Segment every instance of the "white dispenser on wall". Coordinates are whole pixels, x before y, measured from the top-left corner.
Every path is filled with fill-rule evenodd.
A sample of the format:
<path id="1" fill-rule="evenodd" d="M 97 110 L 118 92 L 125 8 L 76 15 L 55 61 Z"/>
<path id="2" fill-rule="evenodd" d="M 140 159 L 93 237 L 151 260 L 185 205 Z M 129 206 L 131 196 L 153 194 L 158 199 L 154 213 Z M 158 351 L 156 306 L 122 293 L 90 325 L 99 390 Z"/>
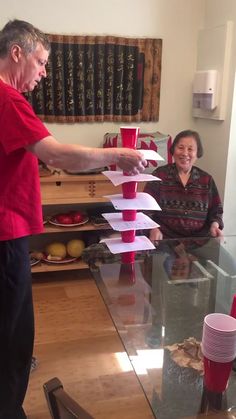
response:
<path id="1" fill-rule="evenodd" d="M 193 109 L 200 109 L 208 111 L 213 111 L 217 106 L 217 90 L 218 70 L 208 70 L 206 71 L 197 71 L 194 78 L 193 85 Z"/>
<path id="2" fill-rule="evenodd" d="M 232 48 L 234 36 L 234 24 L 231 20 L 219 26 L 207 28 L 199 31 L 197 50 L 197 54 L 196 71 L 193 84 L 192 97 L 193 95 L 192 113 L 193 117 L 210 119 L 215 120 L 224 120 L 226 115 L 229 89 L 231 81 L 230 77 L 232 68 L 233 50 Z"/>

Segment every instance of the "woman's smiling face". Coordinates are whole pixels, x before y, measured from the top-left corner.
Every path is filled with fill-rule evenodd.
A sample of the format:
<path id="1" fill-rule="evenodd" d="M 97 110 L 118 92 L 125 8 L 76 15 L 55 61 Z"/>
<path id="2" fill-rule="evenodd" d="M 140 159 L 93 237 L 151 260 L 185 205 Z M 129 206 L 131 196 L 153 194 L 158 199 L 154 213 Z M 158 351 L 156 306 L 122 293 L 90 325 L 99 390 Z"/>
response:
<path id="1" fill-rule="evenodd" d="M 188 137 L 183 137 L 179 139 L 179 140 L 175 146 L 173 155 L 177 168 L 179 172 L 189 173 L 191 171 L 192 167 L 197 159 L 197 144 L 195 138 L 191 136 L 186 136 Z"/>

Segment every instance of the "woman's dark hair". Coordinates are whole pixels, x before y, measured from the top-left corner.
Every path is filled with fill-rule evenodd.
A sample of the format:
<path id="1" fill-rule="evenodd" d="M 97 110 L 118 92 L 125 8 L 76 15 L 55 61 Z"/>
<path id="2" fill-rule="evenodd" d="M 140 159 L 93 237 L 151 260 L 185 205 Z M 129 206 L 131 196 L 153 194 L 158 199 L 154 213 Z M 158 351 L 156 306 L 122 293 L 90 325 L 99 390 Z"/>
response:
<path id="1" fill-rule="evenodd" d="M 38 43 L 41 43 L 46 50 L 50 52 L 50 44 L 46 35 L 38 29 L 31 24 L 27 22 L 20 20 L 15 20 L 8 22 L 0 32 L 0 58 L 5 57 L 8 53 L 10 49 L 13 44 L 18 44 L 23 50 L 27 54 L 33 52 L 37 46 Z"/>
<path id="2" fill-rule="evenodd" d="M 174 150 L 180 139 L 187 137 L 191 137 L 195 139 L 197 146 L 197 157 L 199 158 L 203 156 L 203 148 L 199 134 L 195 131 L 189 130 L 184 130 L 177 134 L 173 141 L 172 146 L 171 144 L 170 151 L 171 155 L 175 154 L 174 153 Z"/>

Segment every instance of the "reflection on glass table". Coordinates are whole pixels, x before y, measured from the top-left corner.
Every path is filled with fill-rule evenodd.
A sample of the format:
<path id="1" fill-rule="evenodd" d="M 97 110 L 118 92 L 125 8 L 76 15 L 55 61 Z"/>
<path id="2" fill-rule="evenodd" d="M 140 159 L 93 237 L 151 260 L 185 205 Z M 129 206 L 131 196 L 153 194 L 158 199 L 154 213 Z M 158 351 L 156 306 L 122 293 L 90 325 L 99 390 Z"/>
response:
<path id="1" fill-rule="evenodd" d="M 85 251 L 86 262 L 90 265 L 91 271 L 145 394 L 157 419 L 200 418 L 204 416 L 235 419 L 236 391 L 236 373 L 232 370 L 227 391 L 223 394 L 207 395 L 203 385 L 203 367 L 200 349 L 204 316 L 212 312 L 230 313 L 233 296 L 236 292 L 236 237 L 232 236 L 222 240 L 207 238 L 172 240 L 163 240 L 157 243 L 155 250 L 138 252 L 134 263 L 130 264 L 121 263 L 120 255 L 112 255 L 103 243 Z"/>

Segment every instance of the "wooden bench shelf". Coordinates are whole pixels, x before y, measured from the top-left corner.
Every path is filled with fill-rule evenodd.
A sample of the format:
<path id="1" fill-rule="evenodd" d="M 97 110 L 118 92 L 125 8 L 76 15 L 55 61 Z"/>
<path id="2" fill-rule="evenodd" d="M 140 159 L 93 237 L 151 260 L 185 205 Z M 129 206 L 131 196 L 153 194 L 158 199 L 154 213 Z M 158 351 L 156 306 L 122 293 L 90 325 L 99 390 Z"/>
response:
<path id="1" fill-rule="evenodd" d="M 57 207 L 63 206 L 65 213 L 67 210 L 67 206 L 73 204 L 78 205 L 91 204 L 95 207 L 99 204 L 109 202 L 103 195 L 118 193 L 120 193 L 121 189 L 120 187 L 116 187 L 102 174 L 71 175 L 61 171 L 40 178 L 41 186 L 42 205 L 47 208 L 52 206 L 53 213 L 57 213 Z M 39 243 L 42 235 L 59 234 L 67 234 L 75 232 L 88 232 L 100 230 L 106 230 L 111 229 L 109 224 L 98 226 L 93 225 L 90 221 L 80 226 L 70 227 L 65 227 L 55 226 L 47 222 L 44 226 L 44 232 L 37 239 Z M 41 262 L 31 267 L 32 273 L 84 269 L 88 268 L 87 264 L 80 260 L 74 262 L 62 264 L 49 264 Z"/>

